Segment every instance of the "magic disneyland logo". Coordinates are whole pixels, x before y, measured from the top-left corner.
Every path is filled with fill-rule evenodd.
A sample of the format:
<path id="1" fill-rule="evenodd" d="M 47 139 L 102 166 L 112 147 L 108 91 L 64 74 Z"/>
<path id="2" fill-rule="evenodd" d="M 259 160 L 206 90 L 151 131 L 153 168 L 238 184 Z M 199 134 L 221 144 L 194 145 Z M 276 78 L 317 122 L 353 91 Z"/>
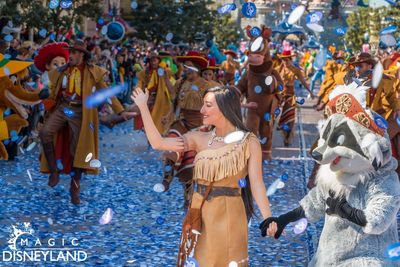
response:
<path id="1" fill-rule="evenodd" d="M 29 222 L 26 222 L 22 224 L 12 225 L 9 228 L 10 234 L 10 238 L 8 241 L 8 248 L 2 251 L 0 262 L 26 262 L 84 262 L 87 258 L 87 253 L 79 248 L 79 240 L 76 238 L 53 238 L 41 239 L 36 235 L 34 230 Z"/>

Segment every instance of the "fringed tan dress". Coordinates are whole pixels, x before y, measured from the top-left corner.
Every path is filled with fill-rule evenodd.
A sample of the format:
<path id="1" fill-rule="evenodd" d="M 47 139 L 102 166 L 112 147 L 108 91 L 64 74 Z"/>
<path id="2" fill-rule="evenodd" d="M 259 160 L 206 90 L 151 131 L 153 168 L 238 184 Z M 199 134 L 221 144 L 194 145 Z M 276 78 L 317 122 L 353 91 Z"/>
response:
<path id="1" fill-rule="evenodd" d="M 240 194 L 233 196 L 217 196 L 209 200 L 205 201 L 202 211 L 202 231 L 194 252 L 194 257 L 198 262 L 200 267 L 227 267 L 231 261 L 235 261 L 241 266 L 248 266 L 248 226 L 244 204 Z M 198 184 L 207 185 L 211 182 L 214 182 L 212 188 L 223 187 L 229 187 L 235 189 L 240 193 L 239 180 L 246 177 L 248 173 L 248 160 L 250 156 L 249 141 L 252 139 L 258 140 L 256 136 L 248 132 L 241 141 L 223 146 L 219 148 L 203 150 L 196 155 L 195 162 L 194 179 Z M 194 208 L 199 208 L 204 197 L 196 191 L 193 196 L 191 206 Z"/>

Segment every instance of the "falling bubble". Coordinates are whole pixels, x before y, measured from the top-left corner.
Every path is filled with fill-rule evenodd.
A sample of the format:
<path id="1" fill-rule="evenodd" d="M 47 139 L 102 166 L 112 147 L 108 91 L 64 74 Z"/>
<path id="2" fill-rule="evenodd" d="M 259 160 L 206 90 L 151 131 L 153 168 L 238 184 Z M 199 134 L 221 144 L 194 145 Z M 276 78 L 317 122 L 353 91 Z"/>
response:
<path id="1" fill-rule="evenodd" d="M 47 31 L 46 29 L 42 29 L 39 31 L 39 35 L 44 38 L 46 37 Z"/>
<path id="2" fill-rule="evenodd" d="M 101 167 L 101 163 L 98 159 L 95 159 L 91 160 L 89 164 L 91 168 L 99 168 Z"/>
<path id="3" fill-rule="evenodd" d="M 265 137 L 261 139 L 260 142 L 262 144 L 266 144 L 267 142 L 267 137 Z"/>
<path id="4" fill-rule="evenodd" d="M 33 142 L 29 145 L 28 146 L 26 149 L 27 152 L 28 150 L 28 152 L 34 149 L 37 144 L 36 142 Z"/>
<path id="5" fill-rule="evenodd" d="M 102 35 L 106 35 L 108 31 L 108 26 L 106 25 L 102 27 L 101 32 Z"/>
<path id="6" fill-rule="evenodd" d="M 254 87 L 255 94 L 256 93 L 258 94 L 262 92 L 262 87 L 258 85 Z"/>
<path id="7" fill-rule="evenodd" d="M 168 165 L 166 165 L 164 169 L 165 169 L 166 172 L 170 172 L 172 170 L 172 166 Z"/>
<path id="8" fill-rule="evenodd" d="M 225 144 L 229 144 L 237 142 L 242 140 L 245 135 L 246 134 L 242 131 L 235 131 L 225 136 L 224 141 Z"/>
<path id="9" fill-rule="evenodd" d="M 92 159 L 93 155 L 92 153 L 88 153 L 85 159 L 85 161 L 86 163 L 90 161 Z"/>
<path id="10" fill-rule="evenodd" d="M 113 217 L 113 210 L 111 208 L 107 208 L 106 210 L 99 220 L 99 222 L 101 225 L 105 225 L 111 222 L 111 221 Z"/>
<path id="11" fill-rule="evenodd" d="M 277 189 L 281 189 L 285 187 L 285 183 L 283 181 L 279 181 L 276 187 Z"/>
<path id="12" fill-rule="evenodd" d="M 301 218 L 303 219 L 298 220 L 295 224 L 293 231 L 295 234 L 299 234 L 303 233 L 306 229 L 308 224 L 308 222 L 306 218 Z"/>
<path id="13" fill-rule="evenodd" d="M 228 266 L 229 267 L 238 267 L 238 263 L 235 261 L 231 261 Z"/>
<path id="14" fill-rule="evenodd" d="M 4 40 L 7 42 L 10 42 L 14 39 L 12 35 L 9 34 L 4 36 Z"/>
<path id="15" fill-rule="evenodd" d="M 168 33 L 165 38 L 166 38 L 167 41 L 171 41 L 172 40 L 174 35 L 172 34 L 174 33 Z"/>
<path id="16" fill-rule="evenodd" d="M 131 4 L 131 8 L 133 9 L 137 9 L 138 5 L 139 4 L 135 1 L 132 1 Z"/>
<path id="17" fill-rule="evenodd" d="M 158 68 L 157 73 L 160 77 L 164 76 L 164 69 L 162 68 Z"/>
<path id="18" fill-rule="evenodd" d="M 374 66 L 372 78 L 372 88 L 378 88 L 379 85 L 382 79 L 384 70 L 382 63 L 381 64 L 378 60 L 378 63 Z"/>
<path id="19" fill-rule="evenodd" d="M 11 73 L 8 67 L 4 67 L 3 72 L 4 70 L 4 72 L 7 76 L 11 74 Z"/>
<path id="20" fill-rule="evenodd" d="M 158 183 L 153 186 L 153 190 L 158 193 L 161 193 L 165 191 L 165 188 L 163 184 L 159 183 Z"/>
<path id="21" fill-rule="evenodd" d="M 53 220 L 51 218 L 47 218 L 49 219 L 47 220 L 50 225 L 53 225 Z"/>

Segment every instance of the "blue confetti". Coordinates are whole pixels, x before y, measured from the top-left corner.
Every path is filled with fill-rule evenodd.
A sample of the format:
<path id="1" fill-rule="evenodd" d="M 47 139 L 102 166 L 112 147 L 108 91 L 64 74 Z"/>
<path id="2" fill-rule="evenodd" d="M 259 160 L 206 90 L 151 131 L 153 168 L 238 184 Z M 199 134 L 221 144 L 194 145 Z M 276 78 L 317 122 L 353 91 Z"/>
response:
<path id="1" fill-rule="evenodd" d="M 61 171 L 62 170 L 64 169 L 61 159 L 57 159 L 56 161 L 57 169 Z"/>
<path id="2" fill-rule="evenodd" d="M 290 131 L 290 126 L 289 125 L 285 123 L 285 124 L 282 125 L 282 127 L 283 131 L 288 132 Z"/>
<path id="3" fill-rule="evenodd" d="M 388 128 L 388 122 L 381 116 L 377 114 L 374 114 L 374 120 L 378 127 L 382 129 L 387 130 Z"/>
<path id="4" fill-rule="evenodd" d="M 266 112 L 264 115 L 264 120 L 268 122 L 271 120 L 271 116 L 270 113 Z"/>
<path id="5" fill-rule="evenodd" d="M 63 109 L 64 114 L 68 117 L 71 118 L 74 116 L 74 111 L 73 111 L 70 109 L 66 107 Z"/>
<path id="6" fill-rule="evenodd" d="M 142 234 L 146 235 L 150 233 L 150 228 L 145 226 L 143 226 L 141 230 Z"/>
<path id="7" fill-rule="evenodd" d="M 276 117 L 280 115 L 281 111 L 279 107 L 275 109 L 274 113 Z"/>
<path id="8" fill-rule="evenodd" d="M 251 36 L 255 38 L 256 37 L 260 36 L 261 34 L 261 29 L 258 27 L 252 27 L 250 31 Z"/>
<path id="9" fill-rule="evenodd" d="M 60 3 L 60 7 L 63 9 L 67 9 L 71 8 L 73 4 L 72 0 L 62 0 Z"/>
<path id="10" fill-rule="evenodd" d="M 397 125 L 400 127 L 400 117 L 397 117 L 396 120 Z"/>
<path id="11" fill-rule="evenodd" d="M 287 182 L 289 177 L 288 173 L 286 172 L 285 172 L 281 175 L 281 179 L 283 182 Z"/>
<path id="12" fill-rule="evenodd" d="M 170 165 L 166 165 L 164 169 L 165 169 L 166 172 L 168 172 L 172 170 L 172 167 Z"/>
<path id="13" fill-rule="evenodd" d="M 305 103 L 305 99 L 303 98 L 298 98 L 296 101 L 297 104 L 302 105 Z"/>
<path id="14" fill-rule="evenodd" d="M 188 258 L 185 263 L 184 266 L 185 267 L 199 267 L 199 265 L 197 261 L 195 261 L 197 260 L 191 257 L 188 257 Z"/>
<path id="15" fill-rule="evenodd" d="M 59 4 L 59 0 L 50 0 L 49 4 L 49 8 L 51 9 L 55 9 L 58 8 Z"/>
<path id="16" fill-rule="evenodd" d="M 385 253 L 387 258 L 391 260 L 400 260 L 400 243 L 396 243 L 388 246 Z"/>
<path id="17" fill-rule="evenodd" d="M 246 183 L 246 178 L 241 178 L 240 180 L 239 178 L 238 184 L 240 188 L 242 188 L 246 187 L 247 181 Z"/>
<path id="18" fill-rule="evenodd" d="M 283 91 L 284 88 L 283 85 L 279 84 L 278 86 L 278 90 L 281 91 Z"/>
<path id="19" fill-rule="evenodd" d="M 255 17 L 257 12 L 257 8 L 255 4 L 251 2 L 247 2 L 242 5 L 242 13 L 244 17 L 249 18 L 253 18 Z"/>
<path id="20" fill-rule="evenodd" d="M 159 216 L 156 220 L 156 223 L 159 225 L 163 225 L 165 221 L 165 219 L 164 218 L 160 216 L 160 218 Z"/>
<path id="21" fill-rule="evenodd" d="M 4 36 L 4 40 L 7 42 L 10 42 L 14 39 L 12 35 L 9 34 Z"/>
<path id="22" fill-rule="evenodd" d="M 226 4 L 217 9 L 217 12 L 220 14 L 226 14 L 236 9 L 236 4 L 232 3 L 227 3 L 229 4 Z"/>

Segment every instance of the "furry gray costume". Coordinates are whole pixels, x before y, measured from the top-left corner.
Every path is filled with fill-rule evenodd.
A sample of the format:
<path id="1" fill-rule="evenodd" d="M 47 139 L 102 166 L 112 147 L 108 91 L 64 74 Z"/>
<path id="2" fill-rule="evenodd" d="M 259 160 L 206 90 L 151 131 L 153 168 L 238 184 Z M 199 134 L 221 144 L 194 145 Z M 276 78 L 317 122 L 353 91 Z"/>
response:
<path id="1" fill-rule="evenodd" d="M 327 105 L 329 117 L 321 129 L 317 147 L 313 149 L 312 156 L 322 165 L 317 175 L 317 186 L 311 190 L 300 202 L 300 207 L 290 212 L 277 217 L 267 218 L 260 226 L 264 237 L 271 222 L 276 222 L 278 227 L 275 238 L 279 238 L 285 226 L 304 217 L 310 222 L 314 222 L 324 217 L 325 221 L 317 250 L 309 265 L 318 267 L 333 266 L 347 267 L 376 266 L 400 266 L 400 264 L 385 258 L 385 252 L 388 246 L 398 241 L 397 224 L 396 215 L 400 207 L 400 186 L 399 179 L 396 173 L 397 162 L 391 155 L 391 144 L 387 133 L 377 126 L 373 118 L 377 115 L 365 109 L 364 101 L 367 88 L 358 87 L 355 83 L 337 88 L 330 96 L 331 101 L 337 101 Z M 333 113 L 331 107 L 335 109 Z"/>

